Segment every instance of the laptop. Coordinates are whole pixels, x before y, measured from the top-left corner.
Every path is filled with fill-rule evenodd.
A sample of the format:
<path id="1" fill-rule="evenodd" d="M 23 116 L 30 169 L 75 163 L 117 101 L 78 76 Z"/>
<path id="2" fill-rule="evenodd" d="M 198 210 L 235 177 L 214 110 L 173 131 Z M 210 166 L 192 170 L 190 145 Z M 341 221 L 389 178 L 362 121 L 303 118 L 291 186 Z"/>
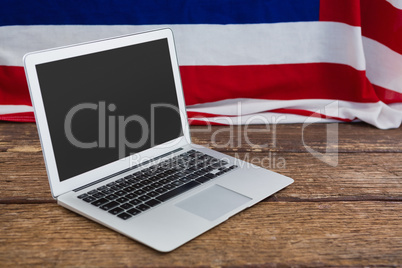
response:
<path id="1" fill-rule="evenodd" d="M 171 251 L 226 220 L 230 217 L 264 199 L 292 183 L 292 179 L 191 142 L 190 134 L 173 35 L 170 28 L 123 36 L 26 54 L 23 59 L 52 195 L 60 205 L 161 252 Z"/>

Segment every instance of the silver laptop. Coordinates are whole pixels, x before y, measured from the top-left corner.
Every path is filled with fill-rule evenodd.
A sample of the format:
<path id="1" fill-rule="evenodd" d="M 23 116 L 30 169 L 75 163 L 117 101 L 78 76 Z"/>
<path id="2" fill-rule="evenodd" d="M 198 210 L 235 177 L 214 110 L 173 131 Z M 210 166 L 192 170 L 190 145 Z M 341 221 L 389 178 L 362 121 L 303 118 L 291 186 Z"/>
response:
<path id="1" fill-rule="evenodd" d="M 292 179 L 218 152 L 192 143 L 187 118 L 178 64 L 171 29 L 161 30 L 124 36 L 27 54 L 23 59 L 52 194 L 60 205 L 95 221 L 159 251 L 167 252 L 176 248 L 292 183 Z"/>

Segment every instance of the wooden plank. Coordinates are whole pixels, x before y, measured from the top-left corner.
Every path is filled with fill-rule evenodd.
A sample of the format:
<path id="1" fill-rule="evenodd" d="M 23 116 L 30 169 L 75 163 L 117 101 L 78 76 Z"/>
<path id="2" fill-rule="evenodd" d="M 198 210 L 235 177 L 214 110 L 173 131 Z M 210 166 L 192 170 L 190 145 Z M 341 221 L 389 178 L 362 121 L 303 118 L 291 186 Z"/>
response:
<path id="1" fill-rule="evenodd" d="M 397 200 L 401 198 L 400 184 L 402 173 L 402 156 L 398 153 L 401 148 L 400 129 L 383 131 L 363 124 L 339 124 L 342 134 L 340 139 L 346 144 L 345 148 L 356 153 L 342 153 L 338 154 L 338 163 L 336 167 L 328 165 L 306 151 L 293 153 L 290 151 L 298 151 L 301 143 L 297 138 L 300 134 L 301 125 L 277 125 L 278 136 L 282 137 L 280 142 L 285 142 L 284 151 L 266 150 L 265 148 L 249 147 L 243 144 L 241 148 L 215 148 L 229 154 L 283 174 L 295 179 L 297 183 L 274 196 L 280 200 L 319 200 L 323 198 L 342 200 Z M 53 202 L 50 192 L 35 124 L 0 123 L 0 203 L 30 203 Z M 194 137 L 211 140 L 211 134 L 205 135 L 198 132 Z M 257 132 L 252 135 L 261 140 L 267 132 Z M 308 126 L 319 130 L 326 125 L 310 125 Z M 380 153 L 374 153 L 373 149 L 377 143 Z M 225 138 L 221 136 L 219 143 L 223 144 Z M 337 154 L 328 154 L 329 158 L 334 158 Z M 368 148 L 368 152 L 362 152 L 363 148 Z M 264 126 L 254 126 L 261 130 Z M 224 133 L 220 131 L 215 137 Z M 219 131 L 225 128 L 214 128 Z M 204 127 L 193 127 L 199 129 Z"/>
<path id="2" fill-rule="evenodd" d="M 396 266 L 402 264 L 402 207 L 400 202 L 263 202 L 233 217 L 226 222 L 176 250 L 166 254 L 159 253 L 151 249 L 54 204 L 32 204 L 24 205 L 14 204 L 0 205 L 0 263 L 0 267 L 51 266 L 72 266 L 76 267 L 89 266 L 117 267 L 138 266 L 156 267 L 219 266 L 263 265 L 268 266 L 309 266 L 313 267 L 332 266 Z"/>
<path id="3" fill-rule="evenodd" d="M 23 153 L 28 152 L 41 152 L 41 150 L 36 124 L 32 123 L 20 123 L 4 122 L 0 122 L 0 152 L 19 152 Z"/>
<path id="4" fill-rule="evenodd" d="M 339 200 L 402 200 L 402 154 L 389 153 L 385 154 L 344 154 L 332 155 L 337 158 L 338 163 L 336 167 L 331 166 L 323 162 L 310 154 L 292 153 L 279 153 L 273 154 L 244 152 L 242 153 L 228 153 L 237 158 L 242 159 L 292 178 L 296 181 L 293 184 L 275 195 L 272 199 L 292 201 L 315 201 L 326 200 L 330 201 Z"/>
<path id="5" fill-rule="evenodd" d="M 308 152 L 306 146 L 319 152 L 324 153 L 328 150 L 336 150 L 340 152 L 402 152 L 402 126 L 398 129 L 384 130 L 377 129 L 364 123 L 348 124 L 339 123 L 341 124 L 313 124 L 305 127 L 301 124 L 277 125 L 223 126 L 192 126 L 191 130 L 193 142 L 208 147 L 221 151 L 260 151 L 283 152 Z M 328 141 L 327 135 L 332 139 L 334 139 L 334 143 Z"/>
<path id="6" fill-rule="evenodd" d="M 193 138 L 193 142 L 217 149 L 222 151 L 255 150 L 286 152 L 307 152 L 303 142 L 312 148 L 325 153 L 326 145 L 327 129 L 334 131 L 336 130 L 331 128 L 334 124 L 316 124 L 309 125 L 303 129 L 303 124 L 287 124 L 283 125 L 277 125 L 265 126 L 261 125 L 241 126 L 211 126 L 210 129 L 205 126 L 191 126 L 191 131 Z M 377 129 L 369 125 L 362 123 L 349 124 L 344 123 L 334 125 L 338 127 L 338 152 L 402 152 L 402 127 L 397 129 L 383 130 Z M 41 150 L 35 123 L 18 123 L 0 122 L 0 152 L 10 151 L 19 152 L 37 152 Z"/>
<path id="7" fill-rule="evenodd" d="M 362 154 L 358 153 L 348 154 L 343 153 L 338 155 L 338 165 L 334 168 L 308 153 L 278 153 L 256 152 L 226 152 L 230 155 L 293 178 L 296 182 L 269 200 L 285 200 L 289 201 L 304 200 L 314 200 L 318 201 L 323 199 L 334 200 L 402 200 L 401 186 L 402 182 L 402 153 L 378 153 Z M 0 183 L 0 203 L 30 203 L 53 202 L 41 153 L 27 153 L 23 154 L 12 152 L 0 153 L 0 169 L 2 173 Z"/>
<path id="8" fill-rule="evenodd" d="M 43 202 L 54 202 L 54 201 L 51 195 L 49 184 L 43 159 L 42 152 L 2 152 L 0 155 L 0 168 L 1 172 L 0 187 L 0 202 L 5 203 Z"/>

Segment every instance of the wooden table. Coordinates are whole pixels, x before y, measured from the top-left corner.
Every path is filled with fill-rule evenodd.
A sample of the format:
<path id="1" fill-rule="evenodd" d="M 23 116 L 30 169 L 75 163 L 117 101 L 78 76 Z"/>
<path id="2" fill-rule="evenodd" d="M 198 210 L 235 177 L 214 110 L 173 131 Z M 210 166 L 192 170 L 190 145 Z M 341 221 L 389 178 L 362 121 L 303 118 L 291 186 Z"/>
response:
<path id="1" fill-rule="evenodd" d="M 271 197 L 233 217 L 224 223 L 176 250 L 166 254 L 155 251 L 57 205 L 51 196 L 35 124 L 8 123 L 1 122 L 0 130 L 0 267 L 47 266 L 92 266 L 115 267 L 140 266 L 154 267 L 159 266 L 260 266 L 402 266 L 402 128 L 391 130 L 380 130 L 365 124 L 324 124 L 310 125 L 305 128 L 300 124 L 290 125 L 237 127 L 192 127 L 193 141 L 266 167 L 293 178 L 295 183 Z M 328 146 L 327 159 L 337 160 L 338 164 L 334 167 L 322 161 L 305 149 L 309 148 L 319 153 L 325 153 Z M 336 134 L 339 129 L 338 146 L 328 144 L 326 133 Z"/>

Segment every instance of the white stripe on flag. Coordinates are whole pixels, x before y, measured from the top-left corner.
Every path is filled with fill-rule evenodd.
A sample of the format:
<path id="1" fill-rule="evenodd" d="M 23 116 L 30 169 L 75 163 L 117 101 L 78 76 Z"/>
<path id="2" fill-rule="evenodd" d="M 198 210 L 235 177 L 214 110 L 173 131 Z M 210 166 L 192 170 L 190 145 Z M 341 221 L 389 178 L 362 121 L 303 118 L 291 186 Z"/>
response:
<path id="1" fill-rule="evenodd" d="M 402 9 L 402 0 L 385 0 L 388 2 L 396 8 L 401 9 Z"/>
<path id="2" fill-rule="evenodd" d="M 367 75 L 371 82 L 381 87 L 402 93 L 402 59 L 402 55 L 375 41 L 361 36 L 359 27 L 353 27 L 342 23 L 324 22 L 302 22 L 296 23 L 261 24 L 241 25 L 154 25 L 132 26 L 128 25 L 116 26 L 8 26 L 0 27 L 0 35 L 3 43 L 0 49 L 0 65 L 21 66 L 24 53 L 60 46 L 118 35 L 137 32 L 164 27 L 172 27 L 175 35 L 179 60 L 180 65 L 249 65 L 290 64 L 324 62 L 344 64 L 351 66 L 359 70 L 365 70 L 367 61 Z"/>
<path id="3" fill-rule="evenodd" d="M 0 114 L 9 114 L 20 113 L 29 112 L 33 112 L 33 108 L 32 106 L 22 105 L 0 105 Z"/>
<path id="4" fill-rule="evenodd" d="M 367 67 L 366 74 L 371 83 L 397 92 L 402 93 L 402 55 L 401 55 L 378 42 L 369 38 L 363 37 L 363 45 L 366 56 Z"/>
<path id="5" fill-rule="evenodd" d="M 272 124 L 282 124 L 305 123 L 339 123 L 340 121 L 338 120 L 322 118 L 302 116 L 302 115 L 265 112 L 263 113 L 254 114 L 250 115 L 234 116 L 232 117 L 222 116 L 203 118 L 190 118 L 189 121 L 200 121 L 208 123 L 214 123 L 228 125 L 244 125 L 263 124 L 267 125 Z"/>
<path id="6" fill-rule="evenodd" d="M 251 117 L 260 113 L 264 113 L 270 110 L 279 109 L 283 108 L 288 109 L 304 110 L 332 117 L 351 120 L 357 118 L 363 121 L 371 124 L 383 129 L 392 128 L 401 124 L 402 120 L 402 105 L 387 105 L 380 101 L 375 103 L 362 103 L 343 101 L 316 99 L 284 100 L 271 100 L 249 99 L 230 99 L 216 102 L 193 105 L 187 107 L 187 112 L 196 112 L 213 114 L 227 116 L 232 116 L 233 124 L 239 124 L 244 121 L 238 122 L 239 118 L 243 116 Z"/>
<path id="7" fill-rule="evenodd" d="M 0 49 L 0 65 L 22 66 L 22 58 L 25 53 L 40 50 L 108 37 L 160 28 L 171 27 L 174 33 L 180 65 L 239 65 L 286 64 L 320 62 L 336 63 L 349 65 L 359 70 L 365 70 L 365 62 L 361 38 L 361 29 L 341 23 L 329 22 L 297 22 L 295 23 L 256 24 L 216 25 L 150 25 L 132 26 L 128 25 L 116 26 L 86 26 L 82 25 L 46 26 L 8 26 L 0 27 L 0 35 L 3 43 Z"/>

